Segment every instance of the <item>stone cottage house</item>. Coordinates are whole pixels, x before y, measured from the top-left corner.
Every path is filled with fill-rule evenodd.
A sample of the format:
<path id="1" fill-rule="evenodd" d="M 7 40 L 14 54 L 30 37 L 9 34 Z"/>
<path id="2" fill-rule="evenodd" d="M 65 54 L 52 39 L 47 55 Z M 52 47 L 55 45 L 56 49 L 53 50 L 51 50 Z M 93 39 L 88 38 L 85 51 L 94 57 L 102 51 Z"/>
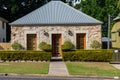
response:
<path id="1" fill-rule="evenodd" d="M 117 17 L 113 20 L 117 22 L 113 25 L 113 27 L 111 32 L 112 42 L 112 47 L 115 48 L 120 48 L 120 16 Z"/>
<path id="2" fill-rule="evenodd" d="M 10 22 L 11 28 L 11 43 L 17 42 L 21 44 L 25 49 L 26 50 L 39 50 L 38 45 L 42 42 L 47 42 L 47 43 L 52 45 L 52 49 L 53 53 L 52 54 L 60 53 L 61 55 L 61 45 L 66 41 L 70 41 L 74 44 L 76 49 L 90 49 L 90 45 L 93 40 L 96 40 L 100 42 L 101 44 L 101 24 L 103 23 L 83 13 L 60 1 L 50 1 L 50 2 L 39 8 L 26 15 L 19 19 L 11 23 Z"/>
<path id="3" fill-rule="evenodd" d="M 0 18 L 0 42 L 6 42 L 7 41 L 6 38 L 7 34 L 5 33 L 7 33 L 6 30 L 8 28 L 6 28 L 8 21 L 5 19 L 1 17 Z"/>

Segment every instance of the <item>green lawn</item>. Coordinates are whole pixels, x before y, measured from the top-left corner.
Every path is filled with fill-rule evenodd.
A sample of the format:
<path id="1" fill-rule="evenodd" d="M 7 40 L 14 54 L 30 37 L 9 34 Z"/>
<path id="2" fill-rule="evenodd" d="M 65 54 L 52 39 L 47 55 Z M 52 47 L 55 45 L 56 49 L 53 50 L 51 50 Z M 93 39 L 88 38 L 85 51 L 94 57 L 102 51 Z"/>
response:
<path id="1" fill-rule="evenodd" d="M 78 75 L 91 76 L 120 76 L 120 70 L 119 70 L 115 68 L 111 65 L 107 63 L 97 62 L 66 62 L 67 67 L 70 74 L 74 75 Z"/>
<path id="2" fill-rule="evenodd" d="M 49 62 L 24 62 L 18 63 L 20 62 L 16 63 L 18 62 L 6 62 L 4 63 L 0 63 L 0 73 L 13 73 L 26 74 L 47 74 L 49 69 Z"/>

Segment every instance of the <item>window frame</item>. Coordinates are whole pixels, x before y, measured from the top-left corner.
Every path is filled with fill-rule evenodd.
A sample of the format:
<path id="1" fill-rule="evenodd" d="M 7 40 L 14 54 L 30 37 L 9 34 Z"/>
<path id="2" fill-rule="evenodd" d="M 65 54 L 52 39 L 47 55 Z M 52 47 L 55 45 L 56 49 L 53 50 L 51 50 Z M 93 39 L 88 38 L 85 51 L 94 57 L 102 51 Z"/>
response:
<path id="1" fill-rule="evenodd" d="M 5 42 L 5 38 L 3 38 L 3 42 Z"/>
<path id="2" fill-rule="evenodd" d="M 2 21 L 2 29 L 5 29 L 5 25 L 3 24 L 6 22 Z"/>
<path id="3" fill-rule="evenodd" d="M 118 32 L 118 36 L 120 37 L 120 32 Z"/>

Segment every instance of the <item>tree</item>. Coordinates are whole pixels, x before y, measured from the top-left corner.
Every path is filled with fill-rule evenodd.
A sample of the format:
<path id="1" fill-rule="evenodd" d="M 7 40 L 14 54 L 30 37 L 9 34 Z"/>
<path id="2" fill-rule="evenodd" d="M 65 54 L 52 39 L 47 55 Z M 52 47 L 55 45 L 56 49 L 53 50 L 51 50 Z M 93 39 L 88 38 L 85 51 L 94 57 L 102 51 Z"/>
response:
<path id="1" fill-rule="evenodd" d="M 0 0 L 0 16 L 5 18 L 10 22 L 11 22 L 29 13 L 37 8 L 41 7 L 42 6 L 52 0 Z M 62 0 L 60 1 L 66 2 L 66 0 Z"/>
<path id="2" fill-rule="evenodd" d="M 107 29 L 108 17 L 109 13 L 111 16 L 117 16 L 117 15 L 119 11 L 117 8 L 117 4 L 118 0 L 82 0 L 81 3 L 75 6 L 76 9 L 80 9 L 80 7 L 82 11 L 87 14 L 103 22 L 102 31 L 103 31 L 102 34 L 103 32 L 102 36 L 107 36 Z"/>
<path id="3" fill-rule="evenodd" d="M 118 2 L 117 8 L 120 10 L 120 0 Z"/>

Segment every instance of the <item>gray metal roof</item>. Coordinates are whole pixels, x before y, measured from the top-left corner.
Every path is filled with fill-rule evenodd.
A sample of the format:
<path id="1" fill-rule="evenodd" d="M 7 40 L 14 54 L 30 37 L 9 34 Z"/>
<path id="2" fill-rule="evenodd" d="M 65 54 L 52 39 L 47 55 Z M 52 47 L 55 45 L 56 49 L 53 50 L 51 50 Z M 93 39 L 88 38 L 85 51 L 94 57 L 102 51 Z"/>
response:
<path id="1" fill-rule="evenodd" d="M 66 4 L 60 1 L 50 1 L 50 2 L 39 8 L 26 15 L 19 19 L 9 24 L 12 25 L 47 25 L 54 24 L 52 25 L 57 24 L 102 24 L 102 22 L 99 22 L 101 21 L 94 19 L 96 18 L 92 18 L 92 17 L 87 15 L 82 12 L 77 10 Z"/>
<path id="2" fill-rule="evenodd" d="M 120 16 L 118 16 L 112 20 L 115 20 L 113 21 L 120 20 Z"/>
<path id="3" fill-rule="evenodd" d="M 102 37 L 102 42 L 107 42 L 109 41 L 107 40 L 112 41 L 110 38 L 106 37 Z"/>

